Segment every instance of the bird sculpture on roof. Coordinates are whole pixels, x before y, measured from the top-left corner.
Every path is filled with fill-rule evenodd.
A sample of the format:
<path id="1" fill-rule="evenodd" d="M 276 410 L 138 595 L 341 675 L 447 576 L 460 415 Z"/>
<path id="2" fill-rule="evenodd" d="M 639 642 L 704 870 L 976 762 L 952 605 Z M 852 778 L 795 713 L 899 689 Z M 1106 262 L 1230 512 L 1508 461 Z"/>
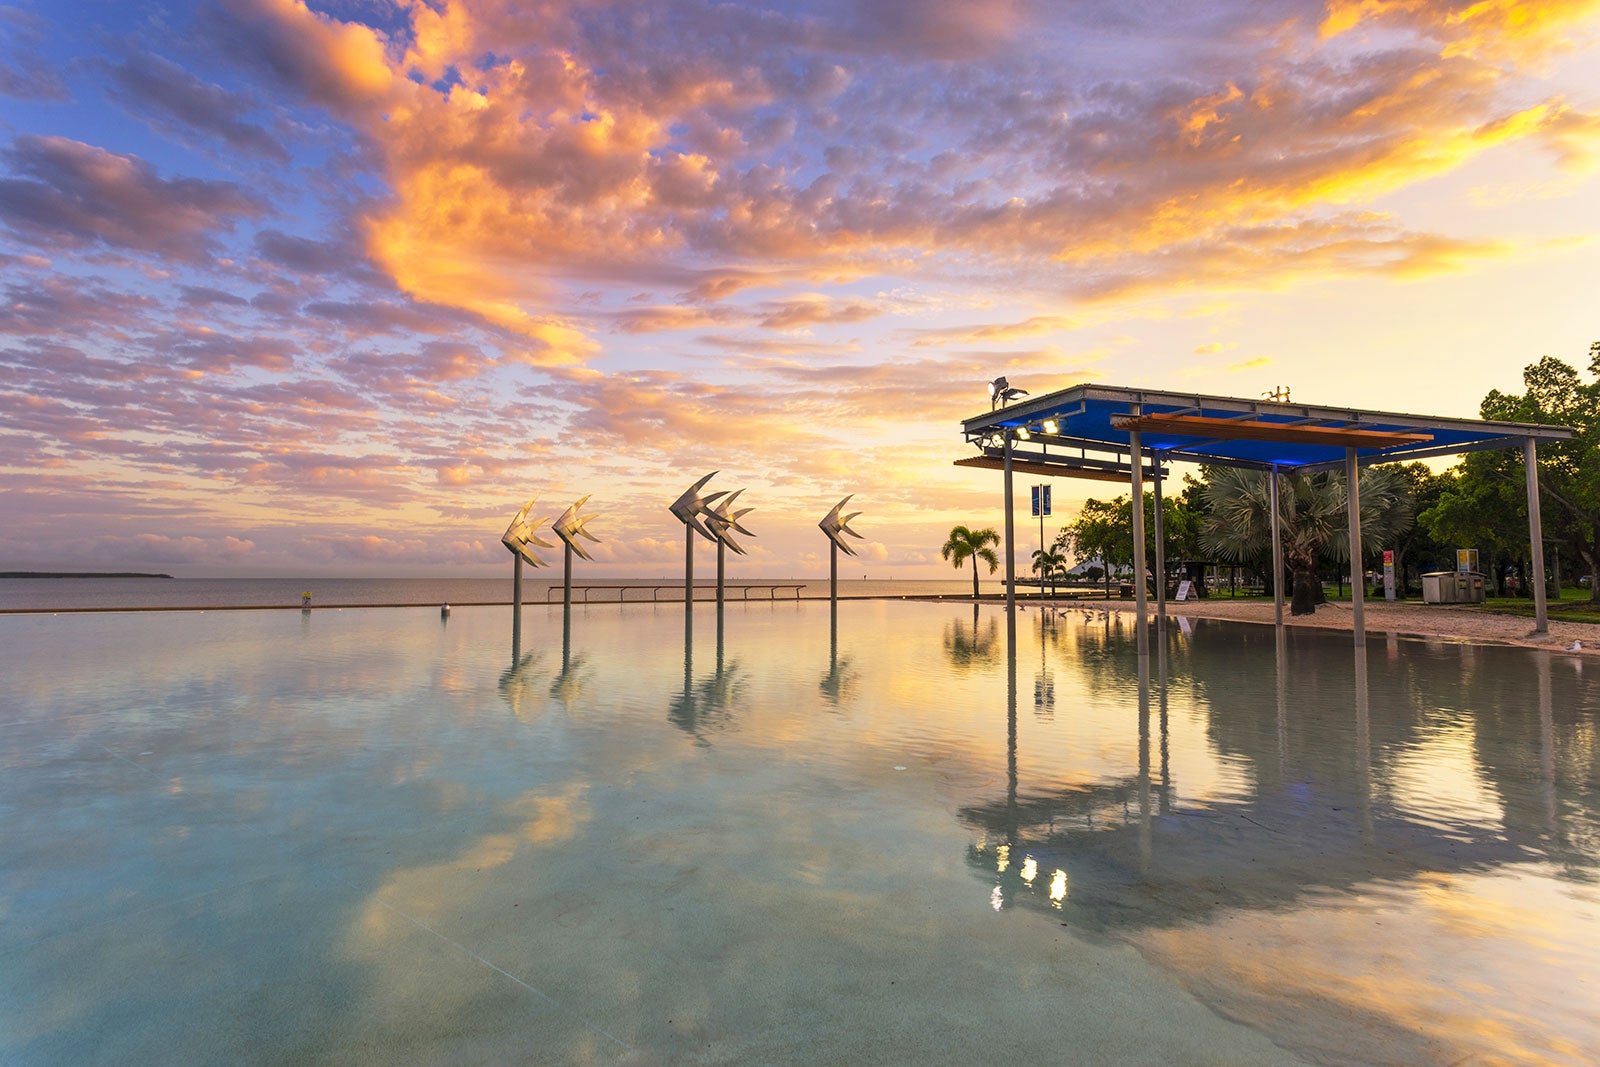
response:
<path id="1" fill-rule="evenodd" d="M 567 547 L 583 559 L 592 560 L 592 556 L 580 545 L 580 537 L 599 544 L 599 539 L 585 529 L 585 524 L 599 514 L 580 515 L 579 511 L 590 497 L 586 495 L 563 512 L 552 525 L 553 531 Z"/>
<path id="2" fill-rule="evenodd" d="M 1021 397 L 1029 395 L 1028 391 L 1020 388 L 1010 387 L 1006 376 L 999 376 L 990 383 L 991 395 L 991 411 Z"/>
<path id="3" fill-rule="evenodd" d="M 701 513 L 708 513 L 711 502 L 727 494 L 719 491 L 702 497 L 699 492 L 717 472 L 713 471 L 702 478 L 691 486 L 669 507 L 673 514 L 688 527 L 692 528 L 707 540 L 716 541 L 716 537 L 701 520 Z"/>
<path id="4" fill-rule="evenodd" d="M 555 548 L 554 544 L 546 541 L 536 535 L 534 531 L 548 520 L 543 518 L 528 523 L 527 517 L 537 498 L 529 500 L 517 513 L 503 535 L 502 542 L 512 553 L 534 567 L 546 566 L 545 562 L 532 550 L 533 546 Z"/>
<path id="5" fill-rule="evenodd" d="M 842 499 L 818 524 L 832 543 L 847 554 L 853 556 L 857 555 L 856 550 L 843 537 L 847 534 L 858 539 L 865 539 L 864 536 L 849 528 L 848 523 L 862 512 L 855 512 L 841 516 L 842 507 L 852 498 L 853 494 Z"/>
<path id="6" fill-rule="evenodd" d="M 731 534 L 735 531 L 749 537 L 757 536 L 742 526 L 739 520 L 755 509 L 745 508 L 736 511 L 732 510 L 733 503 L 744 490 L 740 489 L 728 495 L 714 507 L 709 507 L 704 510 L 705 522 L 717 541 L 739 554 L 745 554 L 745 549 L 734 540 Z"/>

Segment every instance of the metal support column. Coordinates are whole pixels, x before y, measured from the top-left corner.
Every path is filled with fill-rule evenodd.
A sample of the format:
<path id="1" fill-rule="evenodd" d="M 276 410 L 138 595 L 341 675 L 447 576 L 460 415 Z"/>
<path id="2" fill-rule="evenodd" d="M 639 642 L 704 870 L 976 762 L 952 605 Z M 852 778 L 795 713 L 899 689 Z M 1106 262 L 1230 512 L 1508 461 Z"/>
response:
<path id="1" fill-rule="evenodd" d="M 1534 598 L 1536 623 L 1534 633 L 1548 633 L 1548 610 L 1545 580 L 1542 530 L 1536 448 L 1536 440 L 1530 437 L 1524 440 L 1524 452 L 1531 560 L 1529 579 L 1532 583 Z"/>
<path id="2" fill-rule="evenodd" d="M 686 541 L 685 572 L 685 593 L 686 613 L 692 611 L 693 589 L 694 537 L 694 530 L 692 526 L 686 523 L 685 527 Z"/>
<path id="3" fill-rule="evenodd" d="M 1282 627 L 1284 619 L 1283 559 L 1282 553 L 1279 480 L 1279 469 L 1274 465 L 1270 471 L 1269 478 L 1270 534 L 1271 535 L 1275 624 Z"/>
<path id="4" fill-rule="evenodd" d="M 1136 606 L 1137 653 L 1142 657 L 1148 655 L 1148 635 L 1146 630 L 1148 607 L 1145 574 L 1146 569 L 1144 512 L 1142 507 L 1143 485 L 1143 460 L 1140 431 L 1132 430 L 1129 437 L 1133 530 L 1134 580 Z"/>
<path id="5" fill-rule="evenodd" d="M 512 637 L 513 647 L 513 663 L 520 655 L 521 619 L 523 598 L 522 593 L 522 582 L 523 560 L 521 556 L 517 555 L 514 561 Z"/>
<path id="6" fill-rule="evenodd" d="M 1364 574 L 1362 566 L 1362 550 L 1359 481 L 1359 473 L 1356 448 L 1346 448 L 1347 508 L 1353 626 L 1353 639 L 1356 644 L 1364 648 L 1365 637 L 1364 618 Z"/>
<path id="7" fill-rule="evenodd" d="M 564 610 L 570 612 L 572 600 L 572 564 L 573 550 L 569 543 L 565 545 L 563 586 L 564 594 Z"/>
<path id="8" fill-rule="evenodd" d="M 1166 615 L 1164 529 L 1161 467 L 1162 455 L 1157 452 L 1152 452 L 1153 461 L 1152 480 L 1154 513 L 1156 592 L 1156 605 L 1158 624 L 1164 625 Z"/>
<path id="9" fill-rule="evenodd" d="M 1016 606 L 1015 601 L 1015 542 L 1013 491 L 1013 434 L 1008 428 L 1004 435 L 1004 475 L 1003 479 L 1004 509 L 1006 604 L 1008 616 L 1014 622 Z M 974 568 L 978 561 L 974 558 Z"/>

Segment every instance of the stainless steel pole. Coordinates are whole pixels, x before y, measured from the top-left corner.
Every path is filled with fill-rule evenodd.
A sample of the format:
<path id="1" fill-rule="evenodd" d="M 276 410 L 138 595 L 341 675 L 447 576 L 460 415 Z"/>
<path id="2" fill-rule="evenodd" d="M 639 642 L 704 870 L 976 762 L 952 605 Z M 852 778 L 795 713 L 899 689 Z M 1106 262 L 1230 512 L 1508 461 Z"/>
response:
<path id="1" fill-rule="evenodd" d="M 1270 528 L 1271 533 L 1275 624 L 1282 627 L 1284 612 L 1283 566 L 1281 532 L 1279 474 L 1275 464 L 1270 471 L 1269 486 Z"/>
<path id="2" fill-rule="evenodd" d="M 1530 576 L 1533 585 L 1536 623 L 1534 633 L 1548 633 L 1548 609 L 1545 583 L 1542 528 L 1535 438 L 1528 437 L 1524 442 L 1524 451 L 1531 559 Z"/>
<path id="3" fill-rule="evenodd" d="M 1004 437 L 1004 513 L 1006 600 L 1008 616 L 1015 622 L 1015 543 L 1013 493 L 1013 441 L 1011 431 L 1007 430 Z M 975 558 L 974 567 L 978 564 Z"/>
<path id="4" fill-rule="evenodd" d="M 1164 624 L 1166 616 L 1164 530 L 1161 466 L 1161 457 L 1159 453 L 1152 453 L 1153 459 L 1152 485 L 1153 489 L 1155 548 L 1156 593 L 1157 615 L 1159 624 Z"/>
<path id="5" fill-rule="evenodd" d="M 1362 560 L 1359 472 L 1356 448 L 1346 448 L 1347 509 L 1353 627 L 1353 641 L 1364 648 L 1365 637 L 1364 618 L 1364 575 Z"/>
<path id="6" fill-rule="evenodd" d="M 1140 431 L 1132 430 L 1129 439 L 1130 456 L 1133 532 L 1134 580 L 1136 607 L 1137 652 L 1141 657 L 1148 656 L 1148 635 L 1146 631 L 1148 603 L 1145 575 L 1146 570 L 1144 513 L 1142 505 L 1143 487 L 1143 459 Z"/>

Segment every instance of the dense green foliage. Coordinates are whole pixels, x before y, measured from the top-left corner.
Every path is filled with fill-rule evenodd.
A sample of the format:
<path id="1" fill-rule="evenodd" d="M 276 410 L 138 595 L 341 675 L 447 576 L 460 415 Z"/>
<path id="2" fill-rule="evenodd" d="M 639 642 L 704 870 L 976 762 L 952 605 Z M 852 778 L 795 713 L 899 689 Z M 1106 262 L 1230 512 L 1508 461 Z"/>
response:
<path id="1" fill-rule="evenodd" d="M 994 548 L 1002 542 L 999 535 L 993 528 L 974 530 L 962 525 L 953 527 L 947 540 L 941 550 L 942 557 L 951 562 L 956 569 L 960 569 L 968 559 L 973 559 L 973 596 L 975 601 L 979 595 L 979 579 L 977 561 L 986 562 L 992 575 L 1000 564 Z"/>

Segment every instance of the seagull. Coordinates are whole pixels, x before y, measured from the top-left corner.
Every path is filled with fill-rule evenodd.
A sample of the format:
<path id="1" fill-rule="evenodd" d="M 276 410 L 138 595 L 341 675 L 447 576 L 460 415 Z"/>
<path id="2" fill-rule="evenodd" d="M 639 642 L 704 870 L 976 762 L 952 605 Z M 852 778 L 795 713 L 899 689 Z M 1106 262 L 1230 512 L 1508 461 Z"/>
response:
<path id="1" fill-rule="evenodd" d="M 709 510 L 708 506 L 712 501 L 724 496 L 726 492 L 719 492 L 700 497 L 699 492 L 717 472 L 713 471 L 689 487 L 669 508 L 676 517 L 687 526 L 692 528 L 707 540 L 717 540 L 701 521 L 699 515 Z"/>
<path id="2" fill-rule="evenodd" d="M 732 511 L 732 504 L 744 490 L 740 489 L 727 496 L 713 508 L 705 508 L 704 512 L 706 525 L 717 540 L 739 554 L 745 554 L 745 549 L 734 541 L 731 531 L 736 531 L 746 536 L 753 537 L 757 535 L 740 525 L 739 519 L 755 509 L 749 508 Z"/>
<path id="3" fill-rule="evenodd" d="M 587 495 L 566 509 L 553 525 L 553 530 L 563 543 L 583 559 L 592 560 L 592 556 L 579 544 L 579 537 L 598 543 L 599 539 L 587 531 L 585 524 L 591 519 L 596 518 L 597 514 L 579 515 L 579 509 L 591 498 Z"/>
<path id="4" fill-rule="evenodd" d="M 857 555 L 856 551 L 844 539 L 845 534 L 858 539 L 865 539 L 864 536 L 849 528 L 848 523 L 862 513 L 860 511 L 841 516 L 842 507 L 853 497 L 852 493 L 843 499 L 819 522 L 819 526 L 832 542 L 836 546 L 850 556 Z"/>
<path id="5" fill-rule="evenodd" d="M 532 545 L 548 548 L 555 548 L 554 544 L 546 541 L 536 535 L 534 530 L 548 520 L 543 517 L 531 523 L 527 521 L 527 515 L 538 498 L 531 499 L 520 509 L 502 536 L 502 542 L 512 553 L 535 567 L 546 566 L 545 562 L 532 551 Z"/>
<path id="6" fill-rule="evenodd" d="M 1572 645 L 1567 648 L 1566 651 L 1573 652 L 1578 652 L 1583 650 L 1583 646 L 1581 640 L 1575 640 Z"/>

